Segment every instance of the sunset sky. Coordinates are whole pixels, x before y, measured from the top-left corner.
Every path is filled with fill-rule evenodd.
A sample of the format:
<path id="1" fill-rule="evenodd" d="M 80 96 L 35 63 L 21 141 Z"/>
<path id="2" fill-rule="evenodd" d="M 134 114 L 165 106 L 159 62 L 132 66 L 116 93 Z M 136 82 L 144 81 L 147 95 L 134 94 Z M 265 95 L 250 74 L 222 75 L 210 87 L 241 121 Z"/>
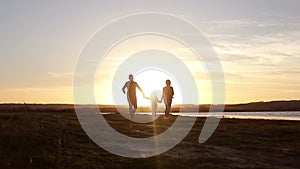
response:
<path id="1" fill-rule="evenodd" d="M 300 0 L 256 0 L 248 1 L 240 0 L 214 1 L 204 0 L 186 1 L 182 0 L 148 1 L 144 0 L 136 1 L 80 1 L 76 0 L 62 1 L 39 1 L 35 0 L 21 1 L 7 1 L 0 2 L 0 54 L 1 58 L 0 65 L 0 103 L 19 103 L 24 101 L 28 103 L 73 103 L 72 90 L 72 82 L 74 69 L 76 65 L 76 60 L 89 37 L 101 27 L 118 18 L 131 14 L 145 12 L 159 12 L 171 14 L 189 21 L 199 28 L 210 41 L 216 50 L 223 68 L 226 81 L 226 103 L 235 103 L 260 101 L 300 99 Z M 109 74 L 96 81 L 98 87 L 95 91 L 104 95 L 97 98 L 98 104 L 112 104 L 110 99 L 111 77 L 114 73 L 110 68 L 119 65 L 118 61 L 107 62 L 107 66 L 100 73 Z M 205 76 L 198 72 L 194 72 L 197 83 L 200 87 L 198 91 L 201 95 L 200 103 L 210 103 L 210 95 L 209 84 Z M 121 88 L 127 77 L 120 81 L 120 93 Z M 183 58 L 183 62 L 189 64 L 189 60 Z"/>

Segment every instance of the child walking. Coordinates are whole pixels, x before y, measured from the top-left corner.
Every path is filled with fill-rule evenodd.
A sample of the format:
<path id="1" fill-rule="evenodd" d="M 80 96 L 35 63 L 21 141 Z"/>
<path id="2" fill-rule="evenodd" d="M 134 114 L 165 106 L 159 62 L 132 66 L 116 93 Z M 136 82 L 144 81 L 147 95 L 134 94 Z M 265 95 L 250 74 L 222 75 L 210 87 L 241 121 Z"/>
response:
<path id="1" fill-rule="evenodd" d="M 151 100 L 151 111 L 153 116 L 156 116 L 157 112 L 158 103 L 160 103 L 163 101 L 159 100 L 158 99 L 158 98 L 155 92 L 152 92 L 150 95 L 150 97 L 146 97 L 145 95 L 145 98 Z"/>

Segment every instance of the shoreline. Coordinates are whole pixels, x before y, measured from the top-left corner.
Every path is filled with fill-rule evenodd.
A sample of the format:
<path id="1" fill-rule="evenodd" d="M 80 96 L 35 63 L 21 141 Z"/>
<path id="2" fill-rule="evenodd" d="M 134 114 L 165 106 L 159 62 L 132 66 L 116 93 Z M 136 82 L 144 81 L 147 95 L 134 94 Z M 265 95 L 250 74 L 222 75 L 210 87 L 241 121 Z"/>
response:
<path id="1" fill-rule="evenodd" d="M 57 112 L 70 111 L 74 110 L 74 106 L 78 107 L 85 108 L 85 109 L 98 107 L 101 111 L 108 112 L 115 112 L 116 110 L 127 111 L 129 106 L 125 105 L 100 105 L 78 104 L 56 104 L 58 103 L 51 104 L 27 103 L 0 103 L 0 111 L 6 111 L 4 110 L 13 111 L 50 111 Z M 256 112 L 279 111 L 300 111 L 300 100 L 291 100 L 287 101 L 283 100 L 279 101 L 257 102 L 244 103 L 232 104 L 225 104 L 215 105 L 213 106 L 217 106 L 224 107 L 224 112 Z M 212 105 L 208 104 L 185 104 L 179 105 L 173 104 L 171 110 L 173 112 L 178 112 L 182 111 L 189 112 L 193 111 L 198 110 L 198 112 L 209 112 L 210 108 Z M 138 106 L 138 111 L 145 112 L 150 111 L 150 106 Z M 163 105 L 158 106 L 158 110 L 163 110 Z"/>
<path id="2" fill-rule="evenodd" d="M 172 112 L 171 111 L 170 115 L 175 116 L 189 117 L 196 118 L 203 118 L 205 119 L 209 117 L 211 118 L 226 119 L 233 119 L 244 120 L 242 119 L 249 120 L 261 120 L 280 121 L 299 121 L 300 123 L 300 118 L 298 117 L 273 117 L 275 116 L 270 117 L 264 116 L 260 117 L 254 116 L 241 116 L 237 117 L 233 115 L 234 116 L 227 115 L 231 112 L 225 112 L 227 113 L 225 116 L 222 111 L 221 113 L 220 111 L 220 115 L 216 114 L 213 114 L 216 112 L 212 112 L 211 114 L 213 115 L 207 115 L 210 114 L 209 112 L 198 112 L 198 114 L 197 115 L 193 115 L 197 112 L 193 112 L 192 115 L 189 115 L 189 112 L 176 113 Z M 129 115 L 129 112 L 121 112 L 123 113 L 115 112 L 101 112 L 99 113 L 103 115 L 114 114 L 124 114 Z M 148 116 L 152 116 L 152 113 L 150 112 L 136 112 L 135 116 L 141 116 L 145 115 Z M 157 112 L 157 116 L 164 116 L 164 113 Z M 233 112 L 236 113 L 240 113 L 238 112 Z M 252 113 L 257 113 L 258 112 L 254 112 Z M 296 111 L 292 111 L 290 112 L 294 112 Z M 247 113 L 251 113 L 252 112 L 249 112 Z"/>
<path id="3" fill-rule="evenodd" d="M 186 112 L 188 111 L 183 112 L 171 111 L 171 115 L 176 116 L 188 117 L 207 118 L 212 117 L 210 118 L 229 119 L 242 119 L 255 120 L 288 121 L 300 121 L 300 111 L 261 111 L 257 112 L 253 111 L 249 112 Z M 19 105 L 13 108 L 9 108 L 8 105 L 4 106 L 0 104 L 0 114 L 4 112 L 9 113 L 15 113 L 19 112 L 26 113 L 46 113 L 44 112 L 51 113 L 64 113 L 75 112 L 75 108 L 73 106 L 66 108 L 64 106 L 48 105 L 31 105 L 30 107 L 26 107 L 23 105 Z M 109 114 L 117 114 L 124 113 L 128 115 L 129 113 L 126 108 L 122 109 L 119 113 L 117 110 L 109 109 L 102 109 L 94 110 L 96 109 L 84 106 L 81 110 L 91 111 L 99 111 L 99 113 L 104 115 Z M 135 115 L 145 115 L 150 116 L 153 114 L 149 111 L 137 111 Z M 163 116 L 163 109 L 157 112 L 158 115 Z"/>

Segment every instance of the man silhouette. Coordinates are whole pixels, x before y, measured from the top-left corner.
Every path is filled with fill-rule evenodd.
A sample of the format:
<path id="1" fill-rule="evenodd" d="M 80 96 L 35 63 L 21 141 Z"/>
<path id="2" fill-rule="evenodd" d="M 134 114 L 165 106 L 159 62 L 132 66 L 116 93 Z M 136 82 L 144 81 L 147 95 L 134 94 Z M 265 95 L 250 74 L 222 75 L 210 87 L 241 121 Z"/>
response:
<path id="1" fill-rule="evenodd" d="M 127 87 L 127 99 L 129 104 L 129 108 L 130 116 L 132 119 L 136 111 L 137 107 L 136 89 L 137 87 L 141 93 L 142 93 L 144 97 L 145 95 L 143 91 L 140 86 L 139 86 L 137 82 L 133 81 L 134 78 L 132 74 L 130 74 L 129 77 L 129 81 L 127 81 L 124 85 L 122 89 L 122 90 L 125 95 L 125 90 Z"/>
<path id="2" fill-rule="evenodd" d="M 163 98 L 165 105 L 165 118 L 168 119 L 171 107 L 173 97 L 174 93 L 173 87 L 171 86 L 171 82 L 170 80 L 166 80 L 166 85 L 163 89 L 163 95 L 161 99 L 162 100 Z"/>

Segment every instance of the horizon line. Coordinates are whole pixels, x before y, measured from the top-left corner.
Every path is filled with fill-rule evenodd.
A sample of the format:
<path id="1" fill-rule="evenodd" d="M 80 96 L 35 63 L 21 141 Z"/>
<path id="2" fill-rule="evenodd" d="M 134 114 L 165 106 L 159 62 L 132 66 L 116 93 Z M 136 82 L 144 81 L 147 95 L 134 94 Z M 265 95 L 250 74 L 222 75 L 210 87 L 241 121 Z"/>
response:
<path id="1" fill-rule="evenodd" d="M 23 101 L 25 102 L 0 102 L 0 105 L 7 105 L 9 104 L 20 105 L 24 104 L 22 105 L 90 105 L 107 106 L 129 106 L 127 105 L 123 105 L 105 104 L 83 104 L 65 103 L 60 103 L 56 102 L 50 103 L 52 102 L 43 103 L 31 102 L 27 102 Z M 300 99 L 293 99 L 291 100 L 276 100 L 258 101 L 244 102 L 236 103 L 232 103 L 216 104 L 213 105 L 237 105 L 243 104 L 260 103 L 277 102 L 287 102 L 296 101 L 300 101 Z M 190 104 L 186 103 L 188 104 L 173 104 L 173 106 L 186 105 L 211 105 L 213 104 L 208 103 Z M 147 105 L 138 105 L 142 107 L 145 106 L 149 106 Z"/>

